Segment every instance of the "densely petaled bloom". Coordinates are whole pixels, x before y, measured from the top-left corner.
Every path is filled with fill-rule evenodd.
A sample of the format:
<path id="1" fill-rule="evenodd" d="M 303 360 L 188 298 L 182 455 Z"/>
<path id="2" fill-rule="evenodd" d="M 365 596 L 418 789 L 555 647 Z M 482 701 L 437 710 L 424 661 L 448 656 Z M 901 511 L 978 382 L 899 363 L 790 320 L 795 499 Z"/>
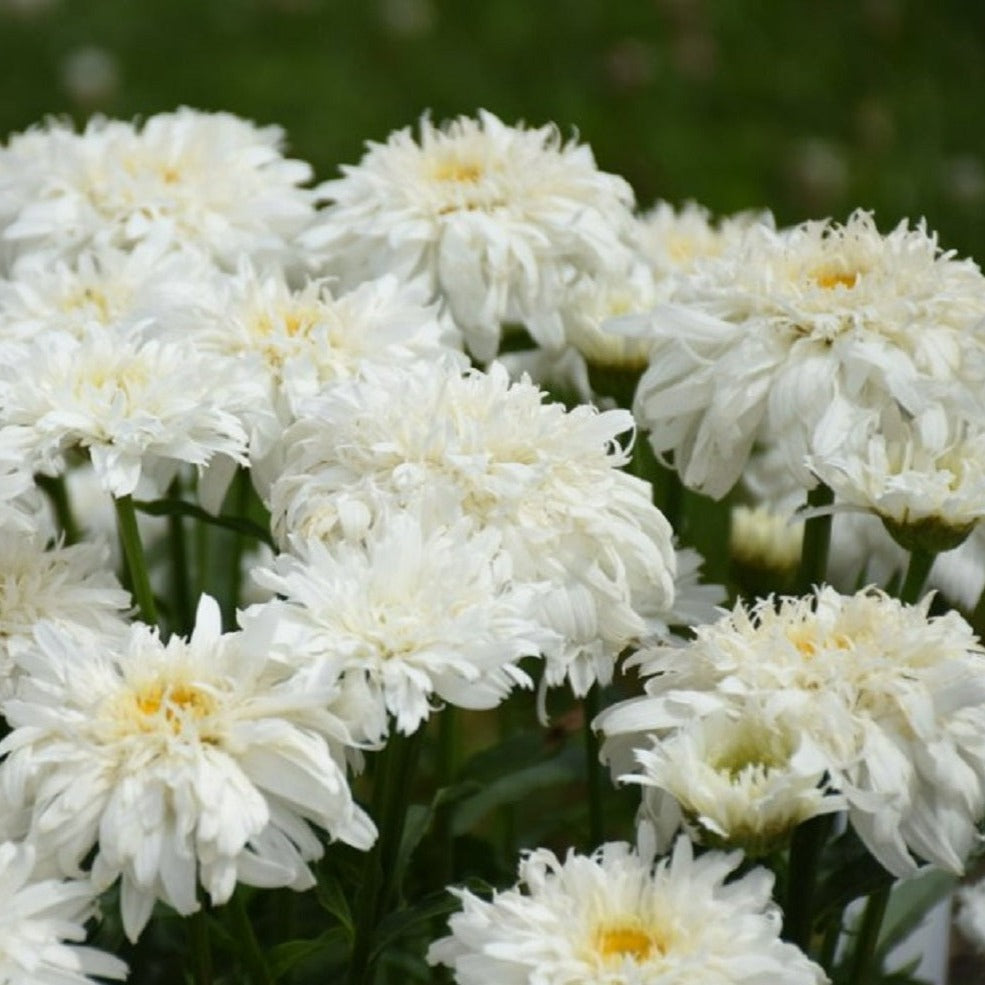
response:
<path id="1" fill-rule="evenodd" d="M 64 470 L 64 453 L 78 447 L 87 452 L 104 487 L 116 497 L 134 493 L 143 478 L 153 492 L 161 493 L 182 463 L 205 467 L 216 454 L 245 460 L 246 435 L 236 413 L 250 398 L 236 379 L 227 379 L 232 367 L 196 350 L 190 343 L 169 342 L 124 335 L 92 324 L 81 341 L 67 334 L 48 333 L 30 348 L 23 359 L 3 367 L 0 392 L 0 448 L 18 445 L 36 470 L 55 475 Z"/>
<path id="2" fill-rule="evenodd" d="M 307 408 L 310 415 L 285 432 L 286 466 L 270 493 L 274 530 L 284 543 L 289 535 L 324 537 L 362 534 L 373 517 L 388 509 L 416 503 L 443 523 L 461 513 L 481 528 L 497 530 L 518 582 L 551 582 L 555 587 L 544 603 L 544 620 L 564 637 L 565 645 L 547 664 L 548 683 L 559 684 L 568 676 L 576 694 L 584 694 L 595 679 L 609 680 L 616 656 L 631 641 L 658 630 L 673 601 L 674 554 L 669 523 L 653 505 L 649 485 L 619 469 L 628 457 L 617 438 L 634 426 L 630 413 L 544 403 L 544 394 L 527 381 L 511 384 L 504 369 L 496 363 L 488 374 L 424 367 L 367 373 L 364 380 L 337 386 Z"/>
<path id="3" fill-rule="evenodd" d="M 845 809 L 845 800 L 827 789 L 827 759 L 809 738 L 797 733 L 796 723 L 773 718 L 763 709 L 751 708 L 738 717 L 723 710 L 693 721 L 661 738 L 652 737 L 652 747 L 634 751 L 639 770 L 620 779 L 644 785 L 644 810 L 652 820 L 661 843 L 667 843 L 683 822 L 691 838 L 713 847 L 739 847 L 751 858 L 769 853 L 781 847 L 797 824 L 816 815 Z"/>
<path id="4" fill-rule="evenodd" d="M 0 152 L 0 220 L 4 239 L 23 253 L 43 248 L 67 252 L 89 245 L 109 244 L 127 248 L 150 238 L 201 248 L 219 262 L 230 266 L 241 253 L 287 261 L 295 256 L 294 238 L 311 221 L 313 192 L 300 187 L 312 177 L 309 164 L 282 157 L 283 132 L 276 126 L 261 127 L 228 113 L 209 113 L 185 108 L 149 117 L 141 127 L 100 118 L 92 120 L 81 134 L 58 121 L 13 137 Z"/>
<path id="5" fill-rule="evenodd" d="M 822 971 L 794 946 L 779 940 L 780 915 L 770 897 L 774 876 L 761 868 L 725 883 L 740 863 L 741 853 L 708 852 L 696 859 L 686 838 L 677 840 L 672 856 L 655 866 L 649 853 L 637 853 L 624 843 L 606 843 L 589 856 L 570 853 L 563 862 L 545 848 L 528 853 L 520 863 L 518 887 L 497 893 L 487 902 L 466 890 L 451 890 L 462 900 L 462 911 L 449 918 L 450 935 L 432 944 L 427 960 L 449 966 L 458 985 L 667 985 L 736 985 L 769 982 L 773 985 L 817 985 L 827 980 Z"/>
<path id="6" fill-rule="evenodd" d="M 920 547 L 933 553 L 952 549 L 965 539 L 975 524 L 985 516 L 985 432 L 951 425 L 942 414 L 929 414 L 916 421 L 906 422 L 893 412 L 881 415 L 878 429 L 864 441 L 810 457 L 808 461 L 815 474 L 834 490 L 838 502 L 866 509 L 878 515 L 896 539 L 906 548 Z"/>
<path id="7" fill-rule="evenodd" d="M 378 707 L 382 730 L 390 714 L 400 732 L 411 734 L 427 719 L 434 698 L 467 708 L 490 708 L 500 703 L 515 685 L 530 686 L 531 681 L 515 662 L 525 656 L 536 656 L 556 643 L 556 637 L 536 619 L 535 603 L 546 587 L 512 583 L 510 559 L 500 550 L 500 534 L 492 528 L 473 533 L 467 520 L 428 531 L 416 515 L 386 513 L 361 543 L 340 542 L 330 547 L 316 541 L 294 544 L 300 556 L 281 555 L 273 569 L 253 573 L 258 582 L 283 598 L 246 611 L 243 626 L 265 624 L 275 652 L 296 663 L 325 661 L 357 687 L 366 688 L 369 700 Z"/>
<path id="8" fill-rule="evenodd" d="M 337 681 L 316 668 L 293 674 L 269 657 L 264 640 L 252 645 L 240 634 L 222 635 L 218 605 L 203 596 L 191 639 L 172 637 L 166 645 L 146 626 L 134 625 L 125 641 L 79 641 L 47 623 L 36 628 L 37 648 L 18 657 L 23 674 L 18 696 L 4 703 L 3 712 L 13 729 L 0 747 L 6 758 L 0 768 L 0 790 L 11 811 L 25 813 L 28 836 L 42 856 L 72 876 L 93 849 L 92 880 L 101 890 L 121 876 L 121 912 L 128 937 L 136 940 L 159 898 L 184 915 L 197 910 L 196 885 L 199 881 L 216 904 L 228 901 L 237 881 L 262 887 L 285 886 L 303 890 L 314 883 L 305 861 L 319 857 L 323 848 L 308 823 L 324 828 L 332 836 L 365 850 L 376 837 L 372 821 L 352 802 L 343 765 L 348 732 L 329 708 L 340 697 Z"/>
<path id="9" fill-rule="evenodd" d="M 86 939 L 85 922 L 95 912 L 96 890 L 86 881 L 32 880 L 36 851 L 33 845 L 4 842 L 0 844 L 0 899 L 4 900 L 0 913 L 0 981 L 8 985 L 91 985 L 93 976 L 117 979 L 126 978 L 127 966 L 123 961 L 97 950 L 79 944 Z"/>
<path id="10" fill-rule="evenodd" d="M 907 606 L 872 588 L 847 597 L 824 587 L 807 598 L 764 599 L 749 609 L 740 604 L 716 623 L 695 628 L 696 639 L 687 646 L 654 648 L 633 658 L 648 676 L 647 695 L 612 707 L 601 715 L 597 724 L 609 737 L 606 750 L 617 773 L 626 771 L 633 749 L 648 746 L 647 736 L 678 728 L 695 716 L 728 711 L 740 715 L 758 707 L 792 722 L 825 756 L 832 786 L 848 801 L 850 821 L 871 852 L 895 875 L 914 871 L 914 856 L 958 872 L 976 838 L 976 824 L 985 811 L 985 652 L 968 625 L 955 611 L 929 618 L 930 595 L 919 605 Z"/>
<path id="11" fill-rule="evenodd" d="M 623 239 L 631 222 L 632 191 L 623 178 L 599 171 L 588 145 L 562 141 L 555 126 L 532 129 L 507 126 L 489 112 L 481 111 L 477 120 L 462 116 L 440 128 L 424 116 L 416 139 L 409 128 L 392 134 L 385 144 L 371 143 L 360 165 L 343 168 L 344 177 L 321 185 L 317 193 L 330 204 L 302 242 L 324 255 L 328 268 L 349 284 L 389 272 L 406 281 L 420 278 L 427 296 L 444 301 L 477 359 L 488 360 L 496 354 L 503 323 L 521 321 L 556 304 L 572 272 L 586 272 L 611 264 L 613 255 L 629 250 Z"/>
<path id="12" fill-rule="evenodd" d="M 4 559 L 0 577 L 0 697 L 9 697 L 15 686 L 15 656 L 33 643 L 33 627 L 42 619 L 55 623 L 70 634 L 83 634 L 94 638 L 124 634 L 127 626 L 122 614 L 130 605 L 130 599 L 108 567 L 109 550 L 104 545 L 84 544 L 46 548 L 44 535 L 0 529 L 0 555 Z"/>
<path id="13" fill-rule="evenodd" d="M 780 448 L 788 469 L 804 487 L 815 481 L 802 460 L 812 451 L 815 431 L 824 419 L 841 422 L 846 437 L 855 428 L 854 410 L 881 412 L 893 402 L 914 415 L 939 402 L 963 412 L 980 407 L 985 377 L 985 278 L 974 263 L 941 251 L 923 225 L 910 229 L 905 222 L 883 237 L 868 213 L 855 212 L 844 226 L 814 221 L 779 233 L 762 224 L 750 228 L 737 248 L 697 264 L 672 305 L 663 305 L 639 322 L 639 332 L 652 340 L 651 362 L 639 385 L 634 410 L 658 454 L 671 453 L 685 483 L 719 498 L 733 486 L 756 443 Z"/>
<path id="14" fill-rule="evenodd" d="M 211 311 L 198 325 L 194 337 L 199 348 L 238 360 L 254 380 L 261 381 L 265 397 L 246 410 L 253 433 L 250 450 L 253 460 L 264 456 L 281 430 L 295 419 L 302 403 L 329 384 L 354 377 L 368 364 L 401 365 L 420 359 L 430 363 L 446 360 L 461 367 L 468 363 L 460 348 L 460 340 L 448 319 L 439 317 L 434 305 L 422 305 L 414 292 L 389 276 L 365 283 L 344 294 L 333 296 L 327 281 L 311 281 L 299 289 L 291 289 L 282 270 L 258 271 L 243 261 L 234 276 L 224 277 Z"/>

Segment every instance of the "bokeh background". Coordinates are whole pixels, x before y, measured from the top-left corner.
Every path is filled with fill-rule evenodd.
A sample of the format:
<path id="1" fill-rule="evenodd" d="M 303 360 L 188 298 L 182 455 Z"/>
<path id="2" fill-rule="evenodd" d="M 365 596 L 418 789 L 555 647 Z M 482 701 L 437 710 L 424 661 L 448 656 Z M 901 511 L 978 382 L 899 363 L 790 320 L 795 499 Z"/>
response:
<path id="1" fill-rule="evenodd" d="M 718 213 L 768 205 L 782 224 L 823 215 L 844 218 L 855 205 L 874 209 L 883 229 L 906 217 L 925 217 L 947 247 L 985 260 L 985 5 L 971 0 L 552 0 L 0 0 L 0 133 L 22 130 L 48 114 L 134 116 L 187 106 L 226 110 L 286 127 L 292 152 L 313 162 L 320 178 L 332 177 L 340 163 L 358 161 L 364 143 L 415 121 L 425 109 L 438 119 L 487 107 L 508 121 L 555 122 L 591 143 L 602 166 L 629 177 L 644 207 L 659 197 L 678 203 L 694 198 Z"/>
<path id="2" fill-rule="evenodd" d="M 53 114 L 70 116 L 80 123 L 93 113 L 129 118 L 185 106 L 225 110 L 285 128 L 291 154 L 311 161 L 320 180 L 334 176 L 340 164 L 357 162 L 367 139 L 379 140 L 428 111 L 438 120 L 485 107 L 509 122 L 555 123 L 592 144 L 601 167 L 628 177 L 643 208 L 659 198 L 678 204 L 696 199 L 717 214 L 769 206 L 781 224 L 829 216 L 842 219 L 856 206 L 874 209 L 881 228 L 925 216 L 945 247 L 985 261 L 985 4 L 975 0 L 109 0 L 0 0 L 0 138 Z M 951 980 L 956 985 L 982 981 L 982 965 L 956 939 Z"/>

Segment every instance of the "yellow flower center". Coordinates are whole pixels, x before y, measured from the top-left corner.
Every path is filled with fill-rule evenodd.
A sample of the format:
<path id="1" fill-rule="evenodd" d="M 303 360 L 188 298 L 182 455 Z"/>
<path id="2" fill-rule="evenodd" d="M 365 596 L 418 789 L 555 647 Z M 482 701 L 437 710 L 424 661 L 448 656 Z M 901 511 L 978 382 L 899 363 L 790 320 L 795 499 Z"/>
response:
<path id="1" fill-rule="evenodd" d="M 451 160 L 441 164 L 434 170 L 434 177 L 437 181 L 475 184 L 481 179 L 483 172 L 481 166 L 473 162 Z"/>
<path id="2" fill-rule="evenodd" d="M 850 289 L 855 287 L 858 281 L 858 272 L 831 271 L 820 271 L 814 274 L 815 283 L 822 288 L 830 290 L 839 287 Z"/>
<path id="3" fill-rule="evenodd" d="M 630 924 L 602 927 L 597 933 L 595 945 L 598 954 L 605 959 L 630 957 L 639 963 L 648 960 L 655 954 L 662 955 L 667 951 L 667 942 L 658 934 Z"/>
<path id="4" fill-rule="evenodd" d="M 163 712 L 164 721 L 168 723 L 175 734 L 180 734 L 184 723 L 190 719 L 200 720 L 211 714 L 215 708 L 215 699 L 203 690 L 187 683 L 165 684 L 157 681 L 145 686 L 134 695 L 134 703 L 138 712 L 143 719 L 159 718 Z M 145 721 L 141 723 L 146 727 L 151 723 Z"/>

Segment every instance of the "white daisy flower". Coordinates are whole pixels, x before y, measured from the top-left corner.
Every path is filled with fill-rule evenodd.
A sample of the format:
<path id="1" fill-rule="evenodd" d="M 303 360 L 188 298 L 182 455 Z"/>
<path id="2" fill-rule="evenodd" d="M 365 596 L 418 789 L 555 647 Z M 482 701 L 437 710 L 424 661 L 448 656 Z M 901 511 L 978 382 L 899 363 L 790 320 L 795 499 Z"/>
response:
<path id="1" fill-rule="evenodd" d="M 828 790 L 826 757 L 808 738 L 798 733 L 799 723 L 771 717 L 764 709 L 744 709 L 740 717 L 723 710 L 693 721 L 661 737 L 650 736 L 651 747 L 635 749 L 637 771 L 619 778 L 623 781 L 644 785 L 643 811 L 652 820 L 662 844 L 667 844 L 683 823 L 691 839 L 717 848 L 741 848 L 748 857 L 760 857 L 782 847 L 795 827 L 812 816 L 846 809 L 845 799 Z"/>
<path id="2" fill-rule="evenodd" d="M 696 627 L 694 642 L 680 647 L 656 647 L 631 659 L 648 675 L 647 695 L 609 708 L 596 721 L 609 738 L 605 751 L 616 769 L 623 772 L 632 750 L 648 744 L 643 736 L 681 727 L 691 718 L 724 711 L 740 715 L 758 707 L 792 722 L 826 757 L 832 785 L 849 804 L 849 819 L 873 855 L 892 873 L 903 876 L 916 868 L 914 856 L 958 873 L 977 838 L 976 824 L 985 812 L 985 651 L 966 622 L 954 610 L 934 619 L 927 616 L 931 596 L 910 607 L 872 588 L 846 597 L 827 587 L 806 598 L 764 599 L 748 609 L 741 604 L 714 624 Z"/>
<path id="3" fill-rule="evenodd" d="M 530 687 L 531 680 L 516 663 L 554 645 L 556 637 L 534 618 L 538 587 L 512 583 L 510 559 L 501 552 L 498 532 L 488 529 L 473 533 L 467 520 L 428 531 L 413 514 L 384 515 L 362 543 L 341 542 L 329 547 L 317 541 L 294 544 L 300 556 L 281 555 L 273 568 L 254 572 L 254 579 L 283 598 L 245 611 L 242 626 L 266 626 L 273 652 L 292 662 L 327 661 L 336 671 L 367 691 L 367 702 L 378 706 L 377 720 L 385 732 L 389 714 L 400 732 L 411 735 L 429 717 L 435 698 L 465 708 L 491 708 L 499 704 L 516 685 Z"/>
<path id="4" fill-rule="evenodd" d="M 531 982 L 546 985 L 735 985 L 768 981 L 776 985 L 818 985 L 826 981 L 823 971 L 793 945 L 779 940 L 781 916 L 770 897 L 773 874 L 758 868 L 726 883 L 742 859 L 739 853 L 708 852 L 695 859 L 688 840 L 678 839 L 671 857 L 654 866 L 650 854 L 638 854 L 624 843 L 606 843 L 589 856 L 570 853 L 563 862 L 547 849 L 532 850 L 519 864 L 519 884 L 485 901 L 466 890 L 451 890 L 462 900 L 462 911 L 449 918 L 450 935 L 433 943 L 428 953 L 429 963 L 449 966 L 458 985 L 527 985 Z"/>
<path id="5" fill-rule="evenodd" d="M 908 550 L 918 547 L 933 553 L 951 550 L 965 540 L 972 529 L 985 515 L 985 431 L 952 425 L 940 409 L 908 423 L 894 410 L 881 415 L 876 432 L 857 443 L 809 457 L 807 463 L 817 477 L 835 491 L 837 503 L 868 510 L 880 517 L 893 537 Z"/>
<path id="6" fill-rule="evenodd" d="M 128 624 L 124 617 L 131 604 L 130 596 L 122 588 L 108 565 L 109 551 L 104 545 L 82 544 L 46 548 L 44 535 L 32 532 L 18 532 L 0 529 L 0 555 L 4 560 L 0 581 L 0 699 L 9 697 L 15 689 L 17 677 L 16 656 L 34 644 L 33 629 L 40 620 L 50 621 L 68 633 L 96 640 L 107 637 L 121 637 L 127 632 Z"/>
<path id="7" fill-rule="evenodd" d="M 2 236 L 22 253 L 44 248 L 69 252 L 90 244 L 108 244 L 127 248 L 150 238 L 164 239 L 178 246 L 197 246 L 227 267 L 241 254 L 291 262 L 296 255 L 294 239 L 313 217 L 313 192 L 301 187 L 313 174 L 307 163 L 283 158 L 283 132 L 276 126 L 261 127 L 228 113 L 209 113 L 183 108 L 149 117 L 142 126 L 96 118 L 78 135 L 64 123 L 53 123 L 13 137 L 0 153 L 0 220 L 6 227 Z"/>
<path id="8" fill-rule="evenodd" d="M 412 291 L 390 276 L 364 283 L 347 293 L 334 297 L 326 281 L 311 281 L 299 289 L 291 289 L 282 270 L 258 271 L 244 260 L 234 276 L 224 277 L 213 309 L 194 331 L 199 348 L 241 361 L 255 380 L 265 380 L 266 400 L 247 409 L 252 437 L 250 451 L 254 460 L 264 457 L 285 426 L 293 422 L 302 404 L 329 384 L 357 376 L 368 363 L 403 364 L 419 359 L 431 363 L 445 359 L 463 368 L 467 363 L 457 333 L 448 320 L 439 317 L 434 305 L 422 305 Z"/>
<path id="9" fill-rule="evenodd" d="M 102 978 L 125 979 L 128 968 L 123 961 L 101 951 L 82 945 L 86 937 L 85 923 L 96 911 L 96 892 L 88 882 L 51 880 L 37 881 L 32 878 L 36 854 L 34 845 L 17 843 L 0 842 L 0 897 L 4 902 L 0 915 L 0 981 L 14 985 L 90 985 L 96 976 Z"/>
<path id="10" fill-rule="evenodd" d="M 13 342 L 27 343 L 49 332 L 67 333 L 81 340 L 91 324 L 145 332 L 150 321 L 156 334 L 166 327 L 175 334 L 185 334 L 200 322 L 207 307 L 203 300 L 211 295 L 214 266 L 203 256 L 186 251 L 168 250 L 163 243 L 150 240 L 128 252 L 110 247 L 86 249 L 70 261 L 53 252 L 29 253 L 14 264 L 8 280 L 0 280 L 0 343 Z"/>
<path id="11" fill-rule="evenodd" d="M 64 470 L 64 453 L 76 447 L 86 450 L 104 487 L 116 497 L 134 493 L 142 482 L 155 495 L 160 495 L 182 463 L 204 467 L 217 454 L 245 462 L 246 435 L 235 412 L 249 403 L 250 389 L 235 378 L 228 380 L 232 367 L 196 350 L 190 343 L 147 341 L 91 325 L 84 339 L 50 333 L 31 347 L 23 359 L 3 367 L 0 383 L 0 447 L 20 446 L 37 471 L 56 475 Z"/>
<path id="12" fill-rule="evenodd" d="M 955 922 L 962 935 L 970 942 L 979 953 L 985 953 L 985 880 L 959 888 L 956 893 L 958 905 Z"/>
<path id="13" fill-rule="evenodd" d="M 480 528 L 498 531 L 518 582 L 549 582 L 555 587 L 544 603 L 543 619 L 566 639 L 563 648 L 547 662 L 547 683 L 558 684 L 568 677 L 576 694 L 584 695 L 595 680 L 609 681 L 617 655 L 629 642 L 659 630 L 673 602 L 675 560 L 670 525 L 652 503 L 650 485 L 619 469 L 629 458 L 617 437 L 634 427 L 630 413 L 544 403 L 544 394 L 527 381 L 511 384 L 504 369 L 495 363 L 487 374 L 426 367 L 367 372 L 364 380 L 337 386 L 307 408 L 310 415 L 285 432 L 285 468 L 270 492 L 273 528 L 283 544 L 289 535 L 322 538 L 361 534 L 385 510 L 417 503 L 441 523 L 463 514 Z"/>
<path id="14" fill-rule="evenodd" d="M 800 560 L 803 536 L 803 524 L 792 522 L 790 516 L 776 511 L 765 504 L 751 506 L 739 504 L 731 509 L 730 552 L 734 560 L 741 565 L 757 569 L 771 570 L 781 575 L 795 570 Z"/>
<path id="15" fill-rule="evenodd" d="M 685 484 L 719 498 L 735 484 L 755 443 L 779 448 L 789 472 L 803 488 L 816 483 L 803 458 L 814 450 L 814 433 L 824 421 L 830 446 L 834 427 L 846 441 L 857 427 L 857 410 L 880 412 L 894 402 L 913 415 L 936 403 L 955 408 L 980 408 L 985 372 L 985 278 L 974 263 L 943 252 L 922 224 L 912 229 L 904 222 L 882 237 L 869 213 L 855 212 L 844 226 L 815 221 L 778 233 L 763 225 L 752 226 L 738 248 L 696 266 L 672 305 L 660 305 L 639 324 L 639 331 L 652 339 L 651 362 L 638 387 L 634 410 L 659 456 L 670 452 Z"/>
<path id="16" fill-rule="evenodd" d="M 307 889 L 315 881 L 305 862 L 320 856 L 323 848 L 310 823 L 361 849 L 369 848 L 377 834 L 371 821 L 352 801 L 344 770 L 344 747 L 350 739 L 339 718 L 327 709 L 340 696 L 337 681 L 316 670 L 292 674 L 268 657 L 264 641 L 252 644 L 240 634 L 222 634 L 218 605 L 203 596 L 190 640 L 172 637 L 166 645 L 149 627 L 134 624 L 124 642 L 76 640 L 49 623 L 37 626 L 37 648 L 18 657 L 23 675 L 18 697 L 5 702 L 2 709 L 13 730 L 1 744 L 0 789 L 11 810 L 29 814 L 29 836 L 40 854 L 69 875 L 76 875 L 83 860 L 95 849 L 90 877 L 100 890 L 121 877 L 121 913 L 128 938 L 137 939 L 159 898 L 184 916 L 198 909 L 196 885 L 199 881 L 216 905 L 229 900 L 237 881 L 256 886 Z"/>
<path id="17" fill-rule="evenodd" d="M 330 204 L 301 242 L 325 257 L 327 268 L 349 284 L 390 272 L 407 281 L 420 278 L 430 299 L 443 299 L 476 358 L 485 361 L 496 355 L 503 323 L 520 322 L 555 305 L 572 272 L 586 272 L 611 264 L 613 255 L 629 251 L 625 236 L 631 222 L 632 190 L 622 178 L 598 170 L 589 146 L 572 141 L 564 144 L 555 126 L 532 129 L 507 126 L 488 111 L 480 111 L 478 119 L 461 117 L 439 128 L 424 116 L 416 140 L 409 128 L 393 133 L 385 144 L 371 143 L 360 165 L 343 168 L 343 177 L 320 186 L 317 193 Z"/>

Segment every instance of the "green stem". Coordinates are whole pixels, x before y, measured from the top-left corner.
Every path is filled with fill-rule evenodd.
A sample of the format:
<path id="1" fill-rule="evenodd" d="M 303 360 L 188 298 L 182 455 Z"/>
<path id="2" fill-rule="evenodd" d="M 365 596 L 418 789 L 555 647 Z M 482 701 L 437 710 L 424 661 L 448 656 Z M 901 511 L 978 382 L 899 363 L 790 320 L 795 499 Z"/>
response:
<path id="1" fill-rule="evenodd" d="M 225 624 L 234 628 L 242 581 L 242 561 L 244 549 L 243 533 L 235 533 L 229 562 L 229 592 Z M 240 468 L 234 478 L 235 514 L 238 518 L 247 519 L 251 490 L 250 473 L 244 468 Z"/>
<path id="2" fill-rule="evenodd" d="M 823 584 L 826 577 L 832 519 L 830 512 L 822 515 L 810 517 L 805 523 L 801 557 L 795 584 L 795 594 L 804 595 L 810 593 L 815 585 Z M 809 509 L 830 506 L 834 501 L 833 491 L 825 485 L 820 483 L 807 495 L 807 505 Z"/>
<path id="3" fill-rule="evenodd" d="M 149 579 L 144 552 L 140 538 L 132 496 L 128 495 L 114 498 L 118 529 L 135 597 L 142 620 L 151 625 L 157 625 L 158 620 L 156 606 Z"/>
<path id="4" fill-rule="evenodd" d="M 168 516 L 168 523 L 171 569 L 171 582 L 174 610 L 174 628 L 180 636 L 190 633 L 193 625 L 193 609 L 190 592 L 187 550 L 183 517 L 179 514 L 175 513 Z M 176 478 L 169 491 L 169 496 L 175 499 L 180 499 L 181 493 L 180 479 Z"/>
<path id="5" fill-rule="evenodd" d="M 832 970 L 837 951 L 838 943 L 841 937 L 843 914 L 839 911 L 826 930 L 823 939 L 819 956 L 818 962 L 829 975 Z"/>
<path id="6" fill-rule="evenodd" d="M 820 858 L 832 826 L 832 815 L 826 814 L 814 817 L 799 825 L 795 830 L 791 839 L 785 906 L 783 937 L 809 953 L 813 929 L 814 915 L 814 901 Z"/>
<path id="7" fill-rule="evenodd" d="M 935 554 L 919 548 L 915 548 L 911 551 L 905 579 L 899 593 L 899 599 L 905 603 L 913 604 L 918 601 L 936 556 Z"/>
<path id="8" fill-rule="evenodd" d="M 409 737 L 394 732 L 378 758 L 373 792 L 372 812 L 378 823 L 379 838 L 365 859 L 364 873 L 355 902 L 355 936 L 348 977 L 348 985 L 370 985 L 374 963 L 373 940 L 381 919 L 386 914 L 399 885 L 398 859 L 413 778 L 423 736 L 424 729 L 420 727 Z"/>
<path id="9" fill-rule="evenodd" d="M 459 710 L 450 704 L 442 709 L 438 717 L 437 789 L 447 788 L 453 783 L 458 766 L 459 732 Z M 453 831 L 452 826 L 452 810 L 450 805 L 443 805 L 438 811 L 435 821 L 435 838 L 439 848 L 437 880 L 439 886 L 447 886 L 453 881 L 455 868 Z"/>
<path id="10" fill-rule="evenodd" d="M 212 985 L 214 975 L 208 916 L 206 909 L 203 905 L 190 919 L 191 947 L 193 966 L 193 980 L 196 985 Z"/>
<path id="11" fill-rule="evenodd" d="M 242 889 L 238 886 L 229 903 L 232 920 L 237 939 L 242 948 L 242 960 L 248 971 L 250 980 L 256 985 L 274 985 L 275 980 L 258 941 L 243 899 Z"/>
<path id="12" fill-rule="evenodd" d="M 849 985 L 867 985 L 872 979 L 871 975 L 873 962 L 877 948 L 879 933 L 889 900 L 892 885 L 888 885 L 873 893 L 869 898 L 865 908 L 855 945 Z"/>
<path id="13" fill-rule="evenodd" d="M 970 616 L 969 621 L 976 634 L 981 638 L 985 640 L 985 588 L 984 586 L 975 607 Z"/>
<path id="14" fill-rule="evenodd" d="M 64 477 L 52 477 L 38 474 L 35 479 L 38 486 L 47 496 L 51 503 L 59 529 L 63 532 L 65 545 L 77 543 L 81 538 L 79 529 L 73 513 L 67 491 Z"/>
<path id="15" fill-rule="evenodd" d="M 599 756 L 599 744 L 598 737 L 591 726 L 601 709 L 601 686 L 596 682 L 591 687 L 582 702 L 587 791 L 588 795 L 588 852 L 592 851 L 604 842 L 604 814 L 603 810 L 604 778 Z"/>

